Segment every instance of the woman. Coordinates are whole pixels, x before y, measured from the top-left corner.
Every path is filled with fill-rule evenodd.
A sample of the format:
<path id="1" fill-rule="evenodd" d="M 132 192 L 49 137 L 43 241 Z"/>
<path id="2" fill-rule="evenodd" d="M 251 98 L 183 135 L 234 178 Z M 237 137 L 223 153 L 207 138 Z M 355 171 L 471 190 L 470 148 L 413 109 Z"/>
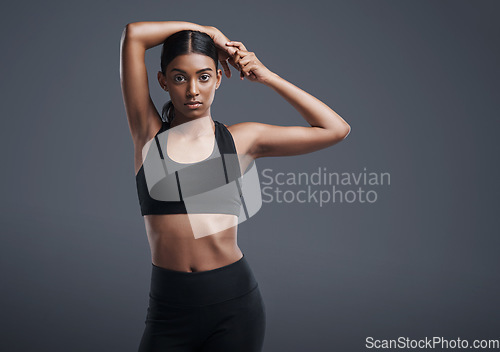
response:
<path id="1" fill-rule="evenodd" d="M 324 103 L 272 72 L 261 63 L 253 52 L 249 52 L 241 42 L 230 42 L 227 37 L 214 27 L 179 21 L 137 22 L 128 24 L 122 34 L 120 69 L 122 90 L 129 126 L 135 147 L 135 170 L 138 193 L 152 255 L 152 273 L 146 326 L 139 347 L 140 352 L 151 351 L 262 351 L 265 330 L 265 307 L 256 281 L 243 253 L 237 246 L 238 210 L 234 206 L 232 193 L 219 200 L 221 204 L 217 211 L 207 203 L 200 205 L 195 201 L 188 203 L 182 196 L 181 188 L 182 180 L 181 173 L 213 157 L 216 149 L 221 157 L 232 153 L 239 156 L 238 166 L 242 171 L 253 160 L 264 157 L 305 154 L 330 146 L 344 139 L 350 133 L 350 126 L 337 114 Z M 230 64 L 240 72 L 240 79 L 261 83 L 271 88 L 285 99 L 301 114 L 311 127 L 293 126 L 279 126 L 254 122 L 237 123 L 229 126 L 212 119 L 210 108 L 222 78 L 222 70 L 218 69 L 219 60 L 227 77 L 231 77 Z M 144 56 L 145 51 L 163 43 L 161 70 L 157 76 L 160 87 L 169 93 L 171 100 L 164 106 L 161 118 L 150 97 Z M 166 175 L 179 187 L 179 200 L 152 197 L 152 178 L 144 166 L 146 156 L 153 152 L 158 154 L 165 166 Z M 168 139 L 160 139 L 166 134 Z"/>

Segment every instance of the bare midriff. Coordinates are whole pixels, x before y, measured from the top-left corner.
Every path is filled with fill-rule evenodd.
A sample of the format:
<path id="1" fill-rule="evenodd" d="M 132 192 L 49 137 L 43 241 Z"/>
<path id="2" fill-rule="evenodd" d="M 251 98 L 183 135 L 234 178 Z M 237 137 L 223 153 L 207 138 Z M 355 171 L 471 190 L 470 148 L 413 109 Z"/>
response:
<path id="1" fill-rule="evenodd" d="M 145 215 L 144 217 L 148 239 L 151 251 L 152 263 L 157 266 L 172 270 L 186 272 L 195 272 L 211 270 L 234 263 L 242 258 L 243 254 L 237 244 L 237 216 L 230 214 L 163 214 L 161 215 Z M 209 235 L 195 235 L 201 227 L 208 230 Z"/>

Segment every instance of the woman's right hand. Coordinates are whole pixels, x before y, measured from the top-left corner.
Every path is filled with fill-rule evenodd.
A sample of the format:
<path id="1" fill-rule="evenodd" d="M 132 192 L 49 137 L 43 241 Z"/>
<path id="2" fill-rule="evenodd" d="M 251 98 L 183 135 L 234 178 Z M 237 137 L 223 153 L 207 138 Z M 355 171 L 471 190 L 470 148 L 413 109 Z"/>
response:
<path id="1" fill-rule="evenodd" d="M 211 26 L 204 26 L 206 29 L 206 33 L 213 39 L 215 44 L 217 48 L 219 61 L 220 62 L 227 77 L 230 78 L 231 76 L 231 72 L 228 63 L 232 65 L 236 69 L 239 71 L 239 67 L 234 61 L 232 57 L 229 52 L 229 47 L 225 44 L 230 41 L 224 34 L 215 27 Z"/>

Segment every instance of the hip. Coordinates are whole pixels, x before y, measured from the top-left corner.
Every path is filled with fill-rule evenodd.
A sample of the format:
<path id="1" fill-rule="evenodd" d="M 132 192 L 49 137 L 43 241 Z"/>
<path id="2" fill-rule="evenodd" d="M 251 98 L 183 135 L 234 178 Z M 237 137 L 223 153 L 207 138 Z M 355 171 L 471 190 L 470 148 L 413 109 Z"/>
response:
<path id="1" fill-rule="evenodd" d="M 229 264 L 210 270 L 192 272 L 178 271 L 160 267 L 152 263 L 151 281 L 150 290 L 150 301 L 152 301 L 171 306 L 198 307 L 227 301 L 247 294 L 258 287 L 258 283 L 250 266 L 242 252 L 241 258 Z"/>

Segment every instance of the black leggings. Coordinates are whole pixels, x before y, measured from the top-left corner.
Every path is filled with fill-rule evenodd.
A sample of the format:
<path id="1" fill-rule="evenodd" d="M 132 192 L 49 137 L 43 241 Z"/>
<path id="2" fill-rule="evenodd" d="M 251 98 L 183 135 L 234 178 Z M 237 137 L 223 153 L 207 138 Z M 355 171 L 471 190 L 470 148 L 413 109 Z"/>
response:
<path id="1" fill-rule="evenodd" d="M 266 325 L 265 306 L 255 277 L 243 253 L 242 258 L 231 264 L 208 271 L 194 272 L 184 272 L 165 269 L 152 264 L 151 284 L 145 329 L 139 347 L 139 352 L 247 352 L 261 352 L 263 345 Z"/>

